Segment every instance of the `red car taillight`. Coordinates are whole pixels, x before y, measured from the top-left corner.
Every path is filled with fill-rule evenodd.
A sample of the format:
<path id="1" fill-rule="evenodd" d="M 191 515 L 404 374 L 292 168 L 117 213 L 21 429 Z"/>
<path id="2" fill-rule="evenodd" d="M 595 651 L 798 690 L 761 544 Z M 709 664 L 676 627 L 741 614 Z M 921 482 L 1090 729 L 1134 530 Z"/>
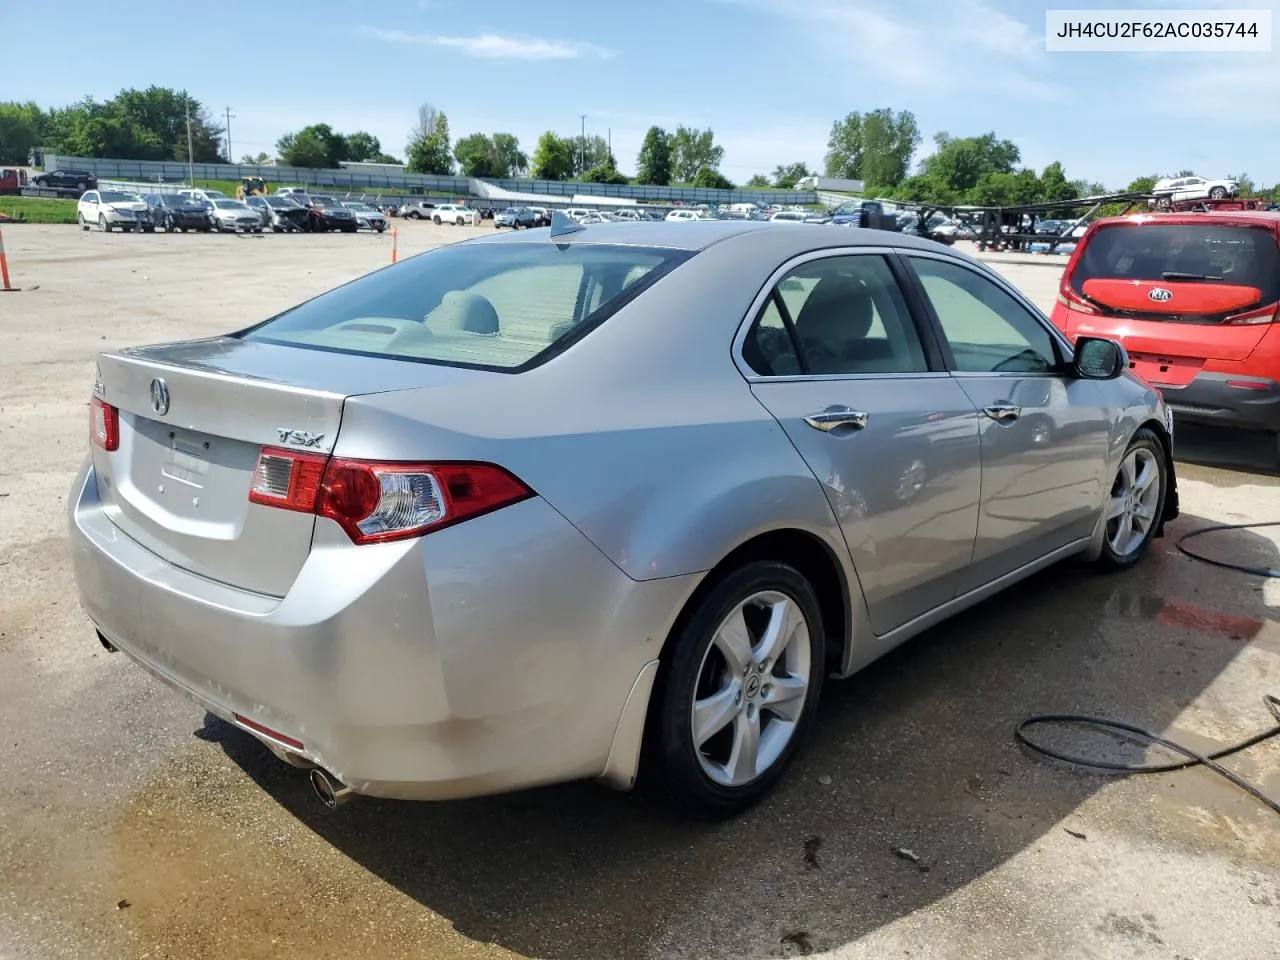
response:
<path id="1" fill-rule="evenodd" d="M 262 448 L 250 491 L 251 502 L 306 512 L 334 519 L 357 545 L 410 538 L 496 510 L 532 496 L 533 492 L 515 477 L 497 465 L 478 463 L 400 463 L 332 458 L 278 448 Z"/>
<path id="2" fill-rule="evenodd" d="M 1065 307 L 1090 314 L 1097 314 L 1098 310 L 1084 299 L 1071 288 L 1069 279 L 1065 275 L 1060 284 L 1057 302 Z"/>
<path id="3" fill-rule="evenodd" d="M 116 451 L 119 445 L 119 416 L 118 409 L 95 396 L 91 399 L 90 414 L 90 427 L 91 441 L 105 451 Z"/>
<path id="4" fill-rule="evenodd" d="M 1267 324 L 1275 322 L 1280 318 L 1280 304 L 1272 304 L 1266 307 L 1226 318 L 1222 323 L 1232 325 L 1246 325 Z"/>

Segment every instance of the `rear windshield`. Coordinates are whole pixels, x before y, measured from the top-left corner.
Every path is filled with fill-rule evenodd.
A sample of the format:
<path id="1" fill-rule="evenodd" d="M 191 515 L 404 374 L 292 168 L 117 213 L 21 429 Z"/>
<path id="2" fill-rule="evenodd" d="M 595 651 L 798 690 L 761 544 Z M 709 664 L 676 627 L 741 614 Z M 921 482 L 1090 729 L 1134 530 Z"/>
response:
<path id="1" fill-rule="evenodd" d="M 1280 248 L 1273 233 L 1264 227 L 1186 224 L 1147 224 L 1131 226 L 1121 224 L 1099 228 L 1089 241 L 1071 277 L 1072 290 L 1083 296 L 1083 284 L 1093 278 L 1178 283 L 1204 282 L 1257 288 L 1263 292 L 1257 303 L 1267 304 L 1280 300 Z"/>
<path id="2" fill-rule="evenodd" d="M 535 366 L 605 319 L 657 279 L 692 255 L 687 251 L 625 245 L 502 243 L 472 243 L 443 247 L 339 287 L 243 333 L 244 339 L 334 351 L 508 371 Z"/>

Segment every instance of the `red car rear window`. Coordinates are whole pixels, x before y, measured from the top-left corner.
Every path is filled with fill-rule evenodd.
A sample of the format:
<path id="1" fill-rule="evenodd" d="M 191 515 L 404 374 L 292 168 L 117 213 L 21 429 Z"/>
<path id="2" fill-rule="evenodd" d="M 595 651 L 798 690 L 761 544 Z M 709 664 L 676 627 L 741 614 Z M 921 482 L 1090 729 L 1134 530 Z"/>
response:
<path id="1" fill-rule="evenodd" d="M 1109 310 L 1130 314 L 1154 314 L 1161 319 L 1212 322 L 1247 309 L 1280 301 L 1280 247 L 1273 232 L 1265 226 L 1143 223 L 1101 226 L 1088 240 L 1069 281 L 1073 292 Z"/>

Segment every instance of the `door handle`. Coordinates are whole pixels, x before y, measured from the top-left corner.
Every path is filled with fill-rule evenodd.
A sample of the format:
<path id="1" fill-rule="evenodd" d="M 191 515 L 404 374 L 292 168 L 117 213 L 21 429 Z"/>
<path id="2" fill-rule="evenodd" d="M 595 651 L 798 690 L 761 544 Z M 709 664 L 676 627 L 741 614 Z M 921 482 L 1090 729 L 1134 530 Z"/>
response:
<path id="1" fill-rule="evenodd" d="M 998 404 L 984 407 L 984 413 L 992 419 L 1000 423 L 1012 423 L 1020 417 L 1021 407 L 1010 404 Z"/>
<path id="2" fill-rule="evenodd" d="M 825 432 L 830 432 L 839 427 L 846 426 L 859 430 L 863 429 L 867 425 L 869 414 L 865 412 L 846 409 L 824 411 L 804 417 L 804 422 L 815 429 Z"/>

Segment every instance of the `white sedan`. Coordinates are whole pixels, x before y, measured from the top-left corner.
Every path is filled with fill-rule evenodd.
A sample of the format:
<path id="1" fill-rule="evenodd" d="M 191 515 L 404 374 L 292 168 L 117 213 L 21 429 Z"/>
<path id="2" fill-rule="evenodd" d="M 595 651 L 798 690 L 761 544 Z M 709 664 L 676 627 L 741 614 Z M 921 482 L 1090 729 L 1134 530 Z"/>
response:
<path id="1" fill-rule="evenodd" d="M 89 190 L 83 194 L 77 204 L 77 219 L 81 228 L 87 231 L 95 224 L 105 233 L 117 227 L 126 232 L 131 232 L 136 228 L 140 231 L 155 231 L 147 204 L 138 196 L 114 191 Z"/>

